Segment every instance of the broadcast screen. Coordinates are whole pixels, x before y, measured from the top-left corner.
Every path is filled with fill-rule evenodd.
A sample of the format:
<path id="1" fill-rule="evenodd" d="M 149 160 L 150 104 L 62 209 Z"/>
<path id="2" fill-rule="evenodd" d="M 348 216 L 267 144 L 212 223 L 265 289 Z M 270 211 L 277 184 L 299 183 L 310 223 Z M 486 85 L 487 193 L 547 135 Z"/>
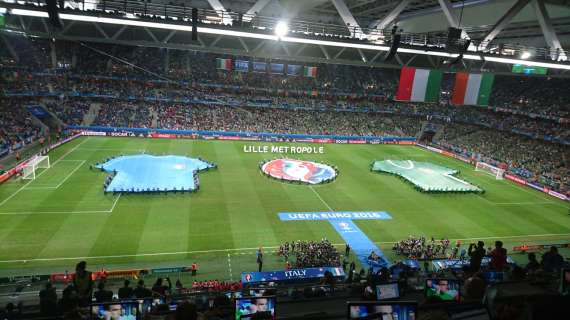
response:
<path id="1" fill-rule="evenodd" d="M 548 68 L 542 67 L 533 66 L 529 66 L 518 64 L 513 64 L 512 68 L 512 72 L 514 73 L 531 74 L 546 75 L 548 72 Z"/>
<path id="2" fill-rule="evenodd" d="M 355 303 L 350 302 L 348 305 L 349 319 L 368 319 L 391 320 L 413 320 L 417 319 L 417 304 L 412 302 L 395 302 L 391 303 L 385 302 L 378 302 L 374 303 L 369 302 Z"/>
<path id="3" fill-rule="evenodd" d="M 427 279 L 425 289 L 426 299 L 433 301 L 443 301 L 441 302 L 451 301 L 460 302 L 460 284 L 459 280 L 443 279 Z"/>
<path id="4" fill-rule="evenodd" d="M 399 291 L 398 284 L 396 283 L 390 283 L 388 284 L 377 285 L 376 287 L 376 291 L 377 299 L 380 300 L 392 299 L 399 298 Z"/>
<path id="5" fill-rule="evenodd" d="M 135 302 L 121 303 L 95 304 L 91 306 L 91 319 L 100 319 L 129 320 L 133 320 L 137 319 L 139 304 L 138 302 L 134 301 Z"/>
<path id="6" fill-rule="evenodd" d="M 502 282 L 504 279 L 504 273 L 502 272 L 486 272 L 482 274 L 484 278 L 486 283 L 488 284 L 492 284 Z"/>
<path id="7" fill-rule="evenodd" d="M 562 294 L 566 295 L 570 295 L 570 269 L 563 269 L 562 272 Z"/>
<path id="8" fill-rule="evenodd" d="M 284 72 L 284 64 L 271 63 L 270 67 L 271 69 L 271 73 L 276 74 L 283 74 Z"/>
<path id="9" fill-rule="evenodd" d="M 276 301 L 275 297 L 266 296 L 268 297 L 260 297 L 242 298 L 236 299 L 235 320 L 243 319 L 276 319 L 275 309 L 276 305 Z"/>
<path id="10" fill-rule="evenodd" d="M 253 62 L 253 71 L 256 72 L 267 72 L 267 66 L 265 62 Z"/>
<path id="11" fill-rule="evenodd" d="M 235 71 L 244 72 L 248 72 L 249 70 L 249 61 L 245 60 L 235 60 Z"/>
<path id="12" fill-rule="evenodd" d="M 302 68 L 302 66 L 300 65 L 287 65 L 287 75 L 297 76 L 301 74 Z"/>

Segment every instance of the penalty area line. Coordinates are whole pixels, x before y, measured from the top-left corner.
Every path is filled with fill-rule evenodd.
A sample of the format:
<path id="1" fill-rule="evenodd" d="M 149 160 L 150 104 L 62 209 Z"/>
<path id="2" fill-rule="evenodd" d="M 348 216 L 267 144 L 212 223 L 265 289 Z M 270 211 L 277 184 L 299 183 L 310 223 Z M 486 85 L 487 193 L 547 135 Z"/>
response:
<path id="1" fill-rule="evenodd" d="M 96 210 L 74 211 L 31 211 L 23 212 L 25 211 L 7 212 L 0 212 L 0 215 L 22 215 L 45 214 L 111 214 L 114 210 L 122 194 L 119 194 L 114 201 L 112 207 L 107 210 Z"/>
<path id="2" fill-rule="evenodd" d="M 165 256 L 209 253 L 217 253 L 215 252 L 230 254 L 237 254 L 232 252 L 247 251 L 251 251 L 251 254 L 255 254 L 259 247 L 252 247 L 248 248 L 217 249 L 207 250 L 183 251 L 175 252 L 147 253 L 119 255 L 93 256 L 71 257 L 45 258 L 17 259 L 13 260 L 0 260 L 1 264 L 14 263 L 41 262 L 73 260 L 91 260 L 100 259 L 144 257 Z M 492 236 L 456 239 L 448 239 L 451 241 L 461 240 L 462 241 L 496 239 L 512 239 L 530 237 L 545 237 L 566 236 L 570 236 L 570 232 L 563 234 L 543 234 L 527 235 L 505 236 Z M 393 244 L 397 241 L 373 242 L 376 244 Z M 275 249 L 280 248 L 277 246 L 265 246 L 264 249 Z M 332 245 L 336 246 L 344 246 L 346 243 L 340 243 Z"/>
<path id="3" fill-rule="evenodd" d="M 61 161 L 67 156 L 74 151 L 80 146 L 89 140 L 89 137 L 83 141 L 70 150 L 55 161 L 50 167 L 50 168 Z M 36 180 L 34 179 L 35 180 L 31 180 L 23 186 L 17 190 L 11 195 L 7 198 L 0 202 L 0 206 L 4 205 L 4 204 L 15 196 L 33 182 Z M 47 172 L 50 169 L 46 169 L 39 173 L 36 177 L 36 178 L 40 177 L 43 173 Z"/>

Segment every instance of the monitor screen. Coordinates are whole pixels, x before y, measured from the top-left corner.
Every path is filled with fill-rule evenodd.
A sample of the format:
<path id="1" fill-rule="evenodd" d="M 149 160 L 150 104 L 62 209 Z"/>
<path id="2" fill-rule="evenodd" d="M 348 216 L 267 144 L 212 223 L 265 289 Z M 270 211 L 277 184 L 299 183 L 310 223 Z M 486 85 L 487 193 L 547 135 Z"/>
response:
<path id="1" fill-rule="evenodd" d="M 398 284 L 396 283 L 388 283 L 390 284 L 385 284 L 377 285 L 376 288 L 376 295 L 378 300 L 382 300 L 399 298 L 399 291 Z"/>
<path id="2" fill-rule="evenodd" d="M 459 280 L 445 279 L 427 279 L 425 289 L 426 298 L 430 301 L 451 302 L 460 302 L 460 284 Z"/>
<path id="3" fill-rule="evenodd" d="M 483 273 L 483 276 L 487 284 L 493 284 L 501 282 L 504 280 L 504 273 L 502 272 L 490 272 L 492 271 Z"/>
<path id="4" fill-rule="evenodd" d="M 128 320 L 136 320 L 137 318 L 139 308 L 139 304 L 136 300 L 131 302 L 112 303 L 96 304 L 91 305 L 91 319 L 105 319 Z"/>
<path id="5" fill-rule="evenodd" d="M 562 270 L 561 289 L 561 293 L 564 295 L 570 295 L 570 269 L 564 269 Z"/>
<path id="6" fill-rule="evenodd" d="M 236 299 L 235 320 L 243 319 L 276 319 L 275 309 L 276 305 L 276 298 L 271 296 L 264 297 L 260 297 L 240 298 Z"/>
<path id="7" fill-rule="evenodd" d="M 413 320 L 417 319 L 417 303 L 413 302 L 349 302 L 348 307 L 348 319 L 368 319 L 391 320 Z"/>

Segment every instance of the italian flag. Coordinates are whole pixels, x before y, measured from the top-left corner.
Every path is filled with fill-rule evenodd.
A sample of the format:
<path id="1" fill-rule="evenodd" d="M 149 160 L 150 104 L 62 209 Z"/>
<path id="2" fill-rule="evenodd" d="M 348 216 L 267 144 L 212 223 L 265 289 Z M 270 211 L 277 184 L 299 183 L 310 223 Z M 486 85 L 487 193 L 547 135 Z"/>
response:
<path id="1" fill-rule="evenodd" d="M 428 102 L 438 102 L 440 93 L 440 89 L 443 75 L 442 71 L 437 70 L 421 69 L 410 67 L 404 67 L 401 71 L 399 86 L 396 95 L 396 100 L 401 101 Z"/>
<path id="2" fill-rule="evenodd" d="M 311 67 L 305 66 L 303 75 L 306 77 L 316 77 L 317 75 L 317 67 Z"/>
<path id="3" fill-rule="evenodd" d="M 217 69 L 230 70 L 232 69 L 232 59 L 227 59 L 217 58 L 216 61 L 216 67 Z"/>
<path id="4" fill-rule="evenodd" d="M 485 106 L 489 105 L 489 100 L 494 80 L 494 74 L 489 73 L 479 74 L 473 74 L 462 72 L 457 72 L 451 102 L 455 105 L 481 105 Z"/>

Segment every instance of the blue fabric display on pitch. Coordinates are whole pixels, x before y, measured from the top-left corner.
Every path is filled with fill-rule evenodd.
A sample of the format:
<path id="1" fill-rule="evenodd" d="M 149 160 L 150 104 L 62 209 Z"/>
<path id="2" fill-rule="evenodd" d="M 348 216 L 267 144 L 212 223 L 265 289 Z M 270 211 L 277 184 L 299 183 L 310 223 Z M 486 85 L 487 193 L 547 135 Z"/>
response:
<path id="1" fill-rule="evenodd" d="M 375 272 L 382 267 L 388 267 L 389 262 L 382 252 L 358 227 L 352 220 L 331 220 L 329 221 L 340 235 L 351 248 L 363 266 L 371 266 Z M 377 261 L 370 260 L 368 256 L 374 251 L 378 257 Z"/>
<path id="2" fill-rule="evenodd" d="M 184 191 L 195 190 L 199 187 L 196 175 L 198 171 L 205 170 L 214 167 L 211 163 L 198 159 L 190 158 L 182 156 L 174 156 L 132 155 L 113 158 L 102 164 L 95 166 L 109 173 L 116 173 L 112 180 L 105 189 L 108 192 L 136 192 L 159 191 Z"/>

